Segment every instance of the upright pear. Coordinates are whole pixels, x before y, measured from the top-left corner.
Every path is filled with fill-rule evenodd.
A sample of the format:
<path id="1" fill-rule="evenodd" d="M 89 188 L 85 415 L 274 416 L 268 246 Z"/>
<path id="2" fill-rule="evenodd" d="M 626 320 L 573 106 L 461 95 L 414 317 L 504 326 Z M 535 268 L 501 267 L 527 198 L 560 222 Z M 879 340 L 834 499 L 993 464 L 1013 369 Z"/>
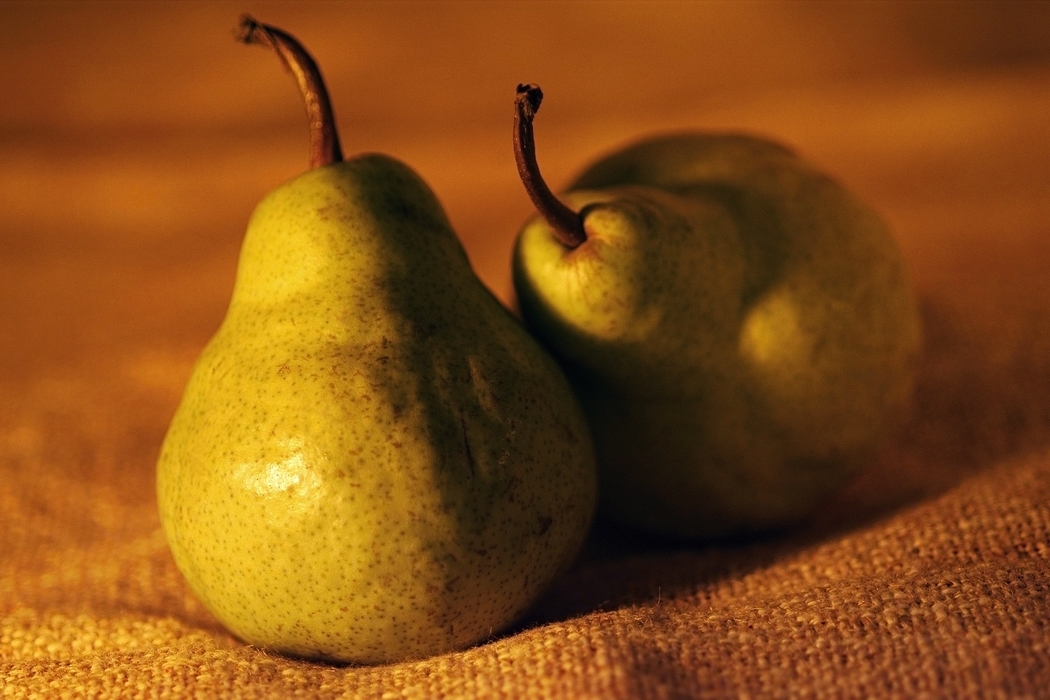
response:
<path id="1" fill-rule="evenodd" d="M 438 654 L 483 640 L 515 619 L 577 554 L 596 508 L 595 464 L 587 424 L 560 369 L 476 278 L 440 204 L 425 183 L 405 165 L 385 155 L 368 154 L 343 161 L 326 92 L 313 61 L 293 36 L 245 17 L 242 38 L 271 46 L 298 77 L 313 125 L 312 169 L 274 190 L 257 206 L 247 227 L 228 313 L 195 367 L 161 449 L 157 472 L 158 509 L 175 561 L 199 599 L 237 636 L 251 644 L 291 655 L 347 662 L 383 663 Z"/>
<path id="2" fill-rule="evenodd" d="M 520 174 L 541 215 L 524 225 L 512 255 L 514 283 L 522 316 L 537 337 L 558 357 L 584 405 L 596 444 L 600 479 L 599 514 L 623 526 L 674 537 L 718 538 L 781 528 L 811 514 L 873 451 L 908 397 L 921 342 L 920 321 L 900 250 L 880 217 L 839 183 L 776 142 L 730 133 L 680 133 L 646 138 L 592 164 L 557 199 L 544 184 L 536 163 L 532 121 L 543 95 L 536 86 L 518 86 L 515 139 Z"/>

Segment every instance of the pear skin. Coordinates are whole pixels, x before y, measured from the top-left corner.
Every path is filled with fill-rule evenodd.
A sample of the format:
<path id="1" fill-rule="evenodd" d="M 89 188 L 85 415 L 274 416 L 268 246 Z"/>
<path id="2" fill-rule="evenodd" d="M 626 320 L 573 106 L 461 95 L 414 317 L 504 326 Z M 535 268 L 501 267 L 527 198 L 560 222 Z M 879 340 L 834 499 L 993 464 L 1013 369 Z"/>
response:
<path id="1" fill-rule="evenodd" d="M 513 277 L 521 313 L 531 330 L 560 361 L 584 406 L 594 436 L 600 471 L 599 516 L 628 528 L 679 538 L 721 538 L 781 528 L 808 516 L 871 455 L 908 399 L 921 346 L 919 316 L 903 259 L 889 230 L 877 214 L 838 183 L 779 144 L 746 134 L 680 133 L 645 139 L 591 165 L 568 189 L 561 200 L 580 217 L 586 240 L 574 247 L 542 216 L 529 221 L 518 236 L 513 255 Z"/>
<path id="2" fill-rule="evenodd" d="M 160 454 L 157 479 L 160 513 L 176 562 L 203 603 L 244 641 L 294 655 L 354 662 L 386 662 L 431 655 L 472 644 L 509 624 L 574 557 L 589 526 L 595 503 L 595 477 L 588 428 L 559 369 L 477 280 L 440 207 L 426 186 L 404 166 L 388 157 L 373 155 L 310 171 L 273 192 L 255 210 L 246 235 L 228 315 L 196 365 Z"/>
<path id="3" fill-rule="evenodd" d="M 385 155 L 365 155 L 316 167 L 274 190 L 254 210 L 244 239 L 228 313 L 196 364 L 161 449 L 156 473 L 159 514 L 176 564 L 199 599 L 229 630 L 247 643 L 294 656 L 357 663 L 388 663 L 445 653 L 483 640 L 515 620 L 577 555 L 594 514 L 596 497 L 595 457 L 585 418 L 559 367 L 478 280 L 435 195 L 410 168 Z M 340 153 L 337 140 L 318 139 L 319 152 Z"/>

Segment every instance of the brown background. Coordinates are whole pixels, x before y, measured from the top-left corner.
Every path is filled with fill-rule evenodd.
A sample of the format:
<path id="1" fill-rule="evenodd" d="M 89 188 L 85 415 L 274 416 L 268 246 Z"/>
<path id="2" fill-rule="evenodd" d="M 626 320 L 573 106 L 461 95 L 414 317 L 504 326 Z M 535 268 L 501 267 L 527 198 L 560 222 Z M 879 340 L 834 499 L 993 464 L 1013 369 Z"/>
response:
<path id="1" fill-rule="evenodd" d="M 1050 243 L 1050 3 L 611 3 L 524 3 L 0 2 L 0 475 L 0 688 L 22 694 L 146 695 L 193 689 L 206 694 L 361 694 L 623 697 L 768 696 L 1043 696 L 1050 685 Z M 326 74 L 347 152 L 388 151 L 417 169 L 444 202 L 481 279 L 508 301 L 510 245 L 531 208 L 516 179 L 509 139 L 514 85 L 537 81 L 547 94 L 537 125 L 541 165 L 555 189 L 594 157 L 648 131 L 688 127 L 755 131 L 778 137 L 835 174 L 885 214 L 905 251 L 923 307 L 928 342 L 914 405 L 876 463 L 801 531 L 760 542 L 678 546 L 600 535 L 581 562 L 519 628 L 467 652 L 381 669 L 345 669 L 287 660 L 245 647 L 227 636 L 184 588 L 159 531 L 152 488 L 157 449 L 194 359 L 225 313 L 245 221 L 257 200 L 306 165 L 306 130 L 295 88 L 271 55 L 233 42 L 232 29 L 243 10 L 284 27 L 306 42 Z"/>

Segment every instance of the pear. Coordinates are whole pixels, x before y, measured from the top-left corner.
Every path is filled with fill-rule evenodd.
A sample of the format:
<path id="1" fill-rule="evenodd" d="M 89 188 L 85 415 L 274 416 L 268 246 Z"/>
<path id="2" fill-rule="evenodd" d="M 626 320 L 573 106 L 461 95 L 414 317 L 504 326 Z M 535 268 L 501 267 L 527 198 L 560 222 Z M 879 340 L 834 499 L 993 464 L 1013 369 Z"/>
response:
<path id="1" fill-rule="evenodd" d="M 558 366 L 478 280 L 435 195 L 410 168 L 383 154 L 342 160 L 328 99 L 315 64 L 299 43 L 284 31 L 245 18 L 242 38 L 274 48 L 300 79 L 313 125 L 312 169 L 271 192 L 254 210 L 244 239 L 228 313 L 196 364 L 158 456 L 157 493 L 160 517 L 176 563 L 199 600 L 236 636 L 253 645 L 300 657 L 359 663 L 383 663 L 430 656 L 476 643 L 514 621 L 577 554 L 593 517 L 597 476 L 586 420 Z"/>
<path id="2" fill-rule="evenodd" d="M 520 312 L 530 329 L 561 362 L 583 404 L 594 436 L 599 466 L 599 517 L 623 527 L 676 538 L 728 538 L 781 529 L 811 515 L 877 448 L 908 398 L 921 345 L 921 330 L 916 304 L 900 251 L 880 216 L 836 181 L 779 144 L 749 135 L 726 133 L 676 133 L 646 138 L 596 162 L 582 173 L 559 201 L 542 180 L 536 161 L 532 122 L 543 95 L 536 85 L 518 86 L 515 140 L 519 173 L 541 215 L 524 225 L 513 252 L 513 278 Z"/>

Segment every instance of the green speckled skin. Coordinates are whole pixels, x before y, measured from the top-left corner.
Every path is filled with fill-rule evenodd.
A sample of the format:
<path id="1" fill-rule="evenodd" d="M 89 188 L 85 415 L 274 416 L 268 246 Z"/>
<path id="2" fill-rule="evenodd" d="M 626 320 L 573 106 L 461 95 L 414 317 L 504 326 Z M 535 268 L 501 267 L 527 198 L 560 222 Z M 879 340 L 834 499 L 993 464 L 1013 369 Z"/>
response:
<path id="1" fill-rule="evenodd" d="M 572 185 L 563 200 L 584 213 L 588 241 L 568 252 L 541 218 L 528 223 L 519 236 L 514 255 L 514 279 L 521 311 L 531 329 L 562 363 L 588 413 L 600 465 L 600 514 L 630 527 L 676 537 L 716 538 L 777 528 L 810 514 L 870 453 L 908 396 L 921 343 L 919 317 L 900 253 L 881 219 L 840 185 L 777 144 L 742 134 L 679 134 L 644 141 L 596 163 Z"/>
<path id="2" fill-rule="evenodd" d="M 403 165 L 385 156 L 370 155 L 310 171 L 275 190 L 258 206 L 247 229 L 228 315 L 198 361 L 162 448 L 156 476 L 160 514 L 176 562 L 200 600 L 236 635 L 250 643 L 293 655 L 374 664 L 423 657 L 470 645 L 509 624 L 577 554 L 593 516 L 596 493 L 594 457 L 586 422 L 560 369 L 478 281 L 438 202 L 423 182 Z"/>

